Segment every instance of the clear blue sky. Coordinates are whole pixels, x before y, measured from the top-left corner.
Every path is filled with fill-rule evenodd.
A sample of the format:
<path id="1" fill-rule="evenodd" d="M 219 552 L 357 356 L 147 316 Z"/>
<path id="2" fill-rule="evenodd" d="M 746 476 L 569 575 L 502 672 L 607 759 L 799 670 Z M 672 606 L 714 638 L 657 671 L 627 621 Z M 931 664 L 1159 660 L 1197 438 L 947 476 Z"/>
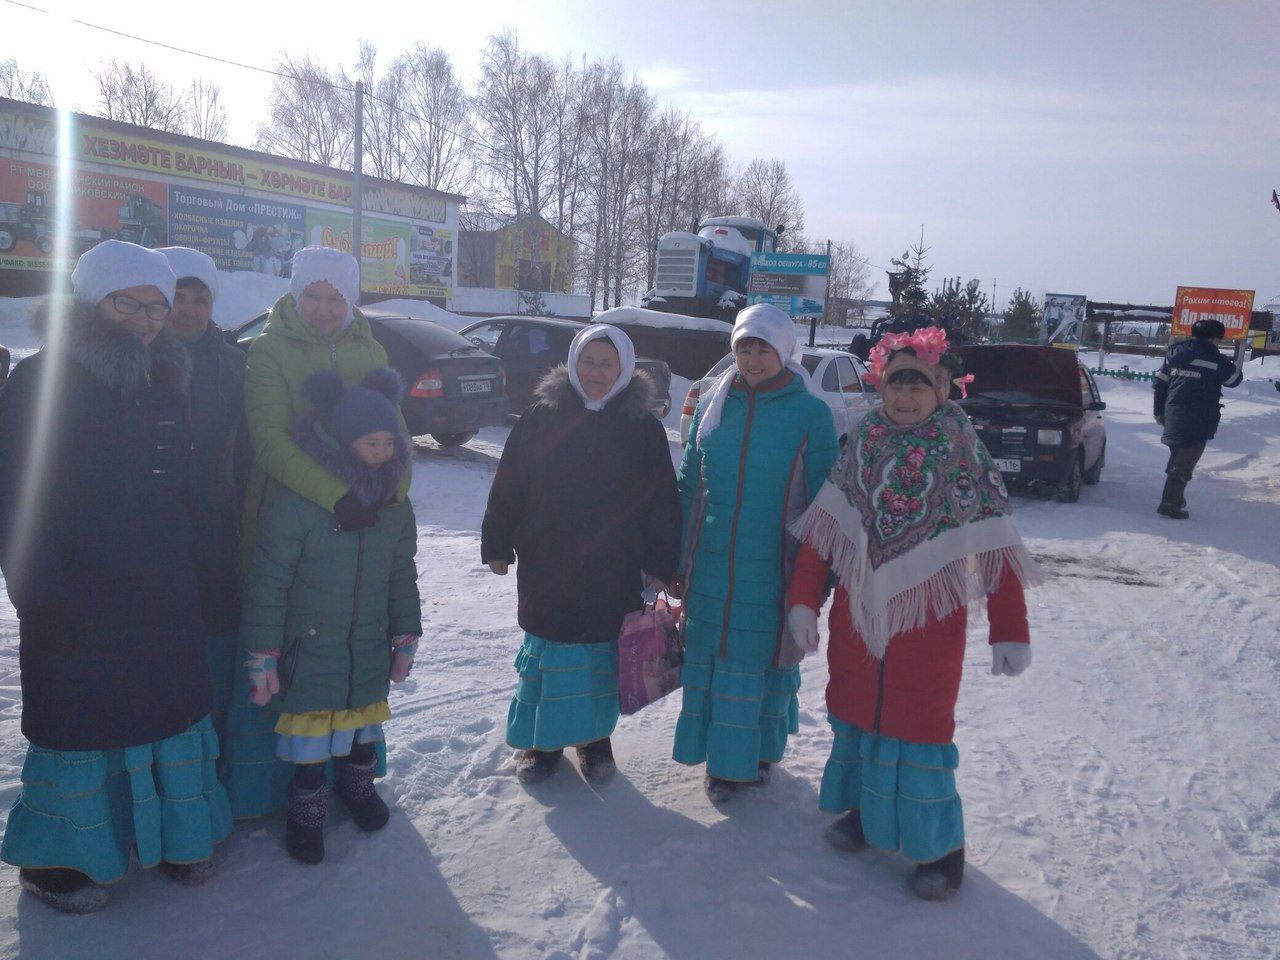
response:
<path id="1" fill-rule="evenodd" d="M 375 19 L 356 24 L 350 2 L 175 4 L 145 0 L 119 6 L 88 0 L 32 0 L 36 4 L 140 35 L 264 65 L 281 49 L 350 64 L 359 37 L 372 39 L 388 57 L 418 40 L 447 49 L 464 73 L 473 76 L 487 35 L 514 26 L 529 49 L 618 59 L 645 78 L 662 100 L 687 108 L 724 141 L 735 160 L 775 155 L 787 161 L 805 198 L 809 236 L 855 241 L 869 259 L 885 265 L 924 229 L 936 280 L 947 274 L 996 280 L 1001 302 L 1015 285 L 1106 300 L 1171 303 L 1178 283 L 1256 289 L 1259 304 L 1280 295 L 1280 211 L 1268 204 L 1272 188 L 1280 187 L 1280 68 L 1280 4 L 1269 2 L 952 3 L 700 2 L 485 2 L 367 5 Z M 0 3 L 0 55 L 48 72 L 61 103 L 88 107 L 95 96 L 84 64 L 112 56 L 137 58 L 174 81 L 199 73 L 222 85 L 241 137 L 261 118 L 268 77 L 185 58 Z"/>

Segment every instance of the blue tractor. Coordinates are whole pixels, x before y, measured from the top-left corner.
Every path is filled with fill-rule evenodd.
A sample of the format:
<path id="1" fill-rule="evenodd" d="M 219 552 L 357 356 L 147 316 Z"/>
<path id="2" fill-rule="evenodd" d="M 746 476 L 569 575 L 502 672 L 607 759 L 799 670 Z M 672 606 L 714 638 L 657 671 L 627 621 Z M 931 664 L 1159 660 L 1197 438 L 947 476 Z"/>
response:
<path id="1" fill-rule="evenodd" d="M 641 304 L 645 308 L 691 316 L 717 318 L 732 323 L 739 309 L 746 305 L 752 252 L 773 253 L 785 227 L 770 228 L 764 222 L 747 217 L 725 216 L 702 219 L 696 233 L 674 232 L 662 236 L 657 242 L 654 286 L 644 297 Z"/>

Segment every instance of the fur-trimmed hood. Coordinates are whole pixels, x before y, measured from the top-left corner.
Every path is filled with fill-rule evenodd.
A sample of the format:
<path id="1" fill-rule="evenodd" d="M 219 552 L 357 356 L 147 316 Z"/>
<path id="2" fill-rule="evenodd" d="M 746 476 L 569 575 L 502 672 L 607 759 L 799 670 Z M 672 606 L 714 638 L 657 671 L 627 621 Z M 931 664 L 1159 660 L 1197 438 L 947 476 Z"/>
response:
<path id="1" fill-rule="evenodd" d="M 95 310 L 76 303 L 69 297 L 48 298 L 38 307 L 32 319 L 32 329 L 47 343 L 47 330 L 56 310 L 65 310 L 68 321 L 67 356 L 109 389 L 124 394 L 133 393 L 155 383 L 180 396 L 188 395 L 192 370 L 192 362 L 186 346 L 168 330 L 162 329 L 148 346 L 130 332 L 100 317 Z"/>
<path id="2" fill-rule="evenodd" d="M 399 484 L 409 467 L 411 454 L 407 440 L 398 430 L 395 434 L 395 452 L 393 458 L 380 468 L 374 468 L 360 460 L 348 447 L 341 447 L 331 438 L 313 415 L 304 415 L 296 421 L 293 432 L 295 443 L 314 461 L 339 479 L 347 483 L 362 506 L 368 507 L 388 503 L 395 499 Z"/>
<path id="3" fill-rule="evenodd" d="M 604 412 L 616 412 L 630 420 L 642 420 L 646 416 L 652 416 L 652 407 L 656 391 L 652 378 L 644 371 L 637 369 L 627 387 L 607 404 Z M 560 409 L 573 405 L 583 406 L 582 399 L 572 386 L 566 365 L 562 364 L 553 368 L 542 378 L 534 392 L 537 405 L 550 409 Z"/>

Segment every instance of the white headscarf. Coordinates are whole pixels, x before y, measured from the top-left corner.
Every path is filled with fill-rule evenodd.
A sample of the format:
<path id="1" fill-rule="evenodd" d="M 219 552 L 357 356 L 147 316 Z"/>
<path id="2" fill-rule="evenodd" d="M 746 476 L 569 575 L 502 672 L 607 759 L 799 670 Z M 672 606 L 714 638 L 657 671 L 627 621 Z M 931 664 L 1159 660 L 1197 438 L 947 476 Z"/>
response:
<path id="1" fill-rule="evenodd" d="M 359 301 L 361 279 L 359 266 L 353 256 L 335 249 L 318 246 L 308 246 L 296 252 L 292 259 L 290 289 L 295 301 L 299 301 L 304 290 L 313 283 L 326 280 L 341 294 L 348 304 L 348 315 L 344 327 L 353 319 L 352 311 Z"/>
<path id="2" fill-rule="evenodd" d="M 190 247 L 174 246 L 161 248 L 157 251 L 165 256 L 178 281 L 192 277 L 204 284 L 215 301 L 218 291 L 217 264 L 207 255 Z"/>
<path id="3" fill-rule="evenodd" d="M 106 240 L 81 255 L 72 273 L 71 280 L 75 300 L 84 306 L 95 307 L 111 293 L 137 286 L 155 286 L 172 306 L 175 297 L 176 278 L 165 256 L 157 251 L 124 241 Z"/>
<path id="4" fill-rule="evenodd" d="M 731 336 L 731 347 L 735 348 L 740 341 L 747 338 L 757 338 L 769 344 L 777 353 L 785 369 L 793 371 L 807 388 L 810 379 L 802 364 L 802 349 L 797 338 L 793 321 L 780 309 L 770 304 L 760 303 L 746 308 L 737 315 Z M 697 435 L 698 445 L 719 425 L 725 399 L 738 373 L 736 362 L 728 368 L 703 396 L 703 410 Z"/>
<path id="5" fill-rule="evenodd" d="M 580 331 L 574 338 L 570 346 L 567 364 L 569 380 L 573 388 L 583 401 L 587 410 L 601 411 L 608 402 L 628 387 L 635 370 L 635 354 L 634 347 L 628 336 L 619 328 L 606 324 L 593 324 Z M 618 379 L 602 399 L 595 401 L 588 398 L 580 382 L 577 369 L 579 358 L 584 348 L 591 342 L 605 339 L 614 346 L 618 353 L 621 369 Z"/>

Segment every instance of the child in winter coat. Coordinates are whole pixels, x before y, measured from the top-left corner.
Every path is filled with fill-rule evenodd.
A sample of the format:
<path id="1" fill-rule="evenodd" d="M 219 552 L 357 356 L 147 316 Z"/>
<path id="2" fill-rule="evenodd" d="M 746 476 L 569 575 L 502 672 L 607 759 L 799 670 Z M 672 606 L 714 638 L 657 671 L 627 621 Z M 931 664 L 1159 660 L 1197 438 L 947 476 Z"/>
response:
<path id="1" fill-rule="evenodd" d="M 797 544 L 785 527 L 803 511 L 822 484 L 838 452 L 832 416 L 824 402 L 808 393 L 793 321 L 776 307 L 759 303 L 739 313 L 731 337 L 736 362 L 704 396 L 696 412 L 679 473 L 685 540 L 682 574 L 686 616 L 683 703 L 676 730 L 673 758 L 688 765 L 706 763 L 705 789 L 712 802 L 726 802 L 740 783 L 764 782 L 771 764 L 781 760 L 789 734 L 798 730 L 799 649 L 786 629 L 784 599 Z"/>
<path id="2" fill-rule="evenodd" d="M 836 740 L 820 786 L 820 809 L 845 815 L 827 831 L 830 843 L 853 852 L 870 845 L 899 852 L 918 863 L 911 884 L 923 899 L 944 899 L 961 886 L 964 860 L 963 817 L 955 782 L 954 712 L 964 653 L 967 603 L 986 598 L 994 674 L 1018 675 L 1031 663 L 1023 587 L 1040 581 L 1038 572 L 1015 527 L 1000 474 L 960 407 L 947 399 L 953 378 L 942 360 L 948 345 L 943 331 L 931 328 L 912 334 L 888 334 L 874 350 L 872 375 L 885 401 L 856 427 L 839 462 L 794 531 L 803 541 L 790 587 L 788 623 L 804 648 L 817 651 L 817 617 L 831 572 L 838 587 L 830 615 L 828 710 Z"/>
<path id="3" fill-rule="evenodd" d="M 400 430 L 397 403 L 402 384 L 394 371 L 385 368 L 368 373 L 361 384 L 344 390 L 339 373 L 321 370 L 306 381 L 306 392 L 316 415 L 300 420 L 293 435 L 300 449 L 349 486 L 362 507 L 377 519 L 369 526 L 347 531 L 335 522 L 334 514 L 285 487 L 277 488 L 267 510 L 248 576 L 242 624 L 253 703 L 279 713 L 275 728 L 277 757 L 295 765 L 287 813 L 286 850 L 301 862 L 318 863 L 324 856 L 323 830 L 328 796 L 327 761 L 336 757 L 335 789 L 361 830 L 376 831 L 386 824 L 390 812 L 374 789 L 377 743 L 383 739 L 382 725 L 390 716 L 387 698 L 390 682 L 407 678 L 422 629 L 415 563 L 416 521 L 408 500 L 395 502 L 395 493 L 409 462 L 409 442 Z"/>

